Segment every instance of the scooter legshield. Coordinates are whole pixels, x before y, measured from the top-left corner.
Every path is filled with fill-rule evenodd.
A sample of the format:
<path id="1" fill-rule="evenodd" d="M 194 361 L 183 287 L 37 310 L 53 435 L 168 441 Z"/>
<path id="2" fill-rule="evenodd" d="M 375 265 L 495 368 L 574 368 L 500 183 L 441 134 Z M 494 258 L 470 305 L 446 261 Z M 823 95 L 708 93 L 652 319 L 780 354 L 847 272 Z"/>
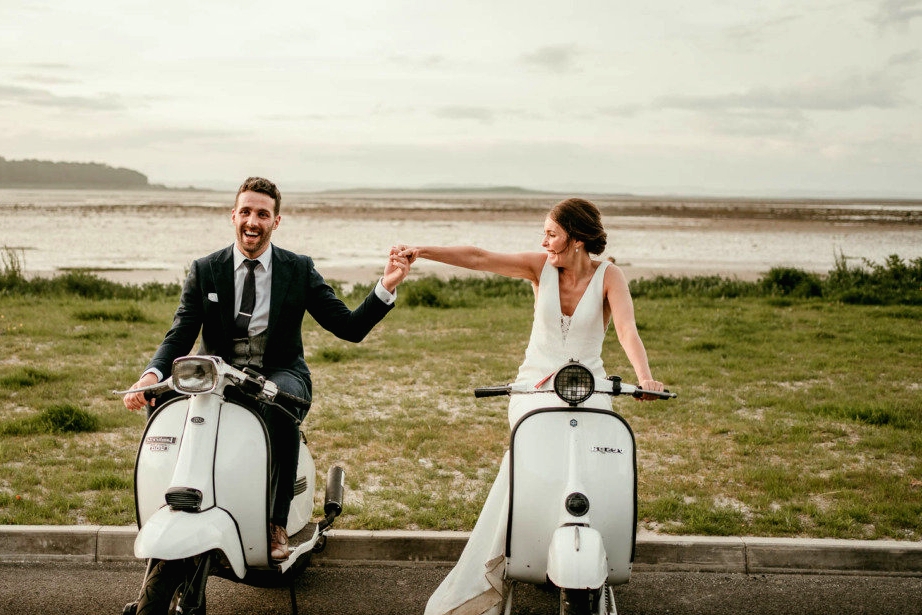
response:
<path id="1" fill-rule="evenodd" d="M 506 549 L 506 575 L 513 579 L 538 584 L 545 582 L 549 564 L 548 556 L 555 533 L 563 526 L 581 525 L 591 529 L 600 536 L 602 553 L 607 560 L 607 577 L 610 584 L 626 583 L 630 577 L 634 553 L 636 520 L 636 463 L 633 433 L 625 420 L 610 410 L 587 408 L 552 407 L 535 410 L 522 417 L 513 429 L 510 448 L 510 494 Z M 567 497 L 580 492 L 588 501 L 588 509 L 577 515 L 566 509 Z"/>
<path id="2" fill-rule="evenodd" d="M 139 448 L 135 466 L 135 493 L 136 517 L 139 528 L 144 526 L 148 519 L 159 509 L 165 505 L 165 494 L 172 480 L 189 408 L 190 398 L 178 398 L 159 408 L 151 417 L 146 426 Z"/>
<path id="3" fill-rule="evenodd" d="M 233 536 L 238 545 L 221 550 L 242 552 L 247 566 L 260 567 L 268 565 L 269 452 L 267 434 L 263 423 L 253 411 L 236 403 L 221 402 L 212 395 L 203 399 L 189 398 L 176 400 L 165 405 L 150 418 L 139 452 L 136 467 L 136 500 L 139 527 L 151 544 L 155 543 L 154 529 L 145 530 L 151 519 L 163 511 L 172 512 L 166 505 L 165 494 L 170 487 L 195 487 L 203 492 L 203 501 L 215 503 L 200 512 L 184 512 L 191 524 L 208 524 L 211 518 L 205 514 L 217 509 L 224 511 L 234 528 Z M 206 429 L 212 421 L 218 422 L 212 437 L 207 442 L 190 436 L 190 430 Z M 200 479 L 201 475 L 210 477 L 206 484 L 189 482 Z M 193 444 L 198 448 L 193 452 L 183 448 Z M 166 544 L 173 542 L 171 537 L 162 536 Z"/>

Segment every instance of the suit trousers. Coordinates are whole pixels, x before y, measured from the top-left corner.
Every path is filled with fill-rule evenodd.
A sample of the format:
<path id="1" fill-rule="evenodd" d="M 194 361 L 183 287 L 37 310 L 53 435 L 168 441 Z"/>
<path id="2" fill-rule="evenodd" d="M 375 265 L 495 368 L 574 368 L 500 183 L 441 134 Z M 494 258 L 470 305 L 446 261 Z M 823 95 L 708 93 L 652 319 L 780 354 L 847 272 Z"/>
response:
<path id="1" fill-rule="evenodd" d="M 270 492 L 272 499 L 270 510 L 270 522 L 286 527 L 296 479 L 300 434 L 298 425 L 285 413 L 269 405 L 263 405 L 260 410 L 268 432 L 270 452 Z M 310 380 L 291 370 L 260 370 L 266 378 L 277 384 L 280 390 L 309 401 L 311 400 L 312 388 Z M 303 420 L 307 412 L 306 407 L 299 418 Z"/>

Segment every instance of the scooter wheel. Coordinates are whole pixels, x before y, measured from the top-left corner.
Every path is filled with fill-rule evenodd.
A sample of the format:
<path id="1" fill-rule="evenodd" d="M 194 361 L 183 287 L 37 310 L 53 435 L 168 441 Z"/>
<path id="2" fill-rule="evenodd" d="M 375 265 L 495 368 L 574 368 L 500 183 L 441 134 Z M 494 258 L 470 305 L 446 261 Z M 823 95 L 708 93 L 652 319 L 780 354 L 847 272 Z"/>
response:
<path id="1" fill-rule="evenodd" d="M 560 615 L 595 615 L 599 613 L 611 613 L 613 605 L 609 604 L 608 587 L 606 583 L 601 589 L 592 590 L 560 589 Z"/>
<path id="2" fill-rule="evenodd" d="M 137 611 L 138 603 L 136 602 L 126 604 L 123 610 L 123 615 L 136 615 Z"/>
<path id="3" fill-rule="evenodd" d="M 177 607 L 187 589 L 186 562 L 179 560 L 161 560 L 153 567 L 144 582 L 137 608 L 136 615 L 172 615 L 177 612 Z M 205 598 L 203 594 L 201 607 L 193 611 L 199 615 L 205 615 Z"/>

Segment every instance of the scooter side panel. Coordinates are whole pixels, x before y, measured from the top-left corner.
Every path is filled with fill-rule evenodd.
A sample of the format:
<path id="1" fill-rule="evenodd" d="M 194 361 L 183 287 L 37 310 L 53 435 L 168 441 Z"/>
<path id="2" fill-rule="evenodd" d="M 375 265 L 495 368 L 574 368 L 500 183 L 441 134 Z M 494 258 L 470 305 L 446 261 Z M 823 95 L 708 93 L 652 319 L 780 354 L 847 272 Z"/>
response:
<path id="1" fill-rule="evenodd" d="M 165 494 L 170 484 L 177 461 L 189 405 L 189 398 L 180 398 L 166 404 L 153 415 L 147 425 L 141 440 L 135 467 L 136 510 L 138 526 L 142 527 L 157 510 L 166 505 Z"/>
<path id="2" fill-rule="evenodd" d="M 214 464 L 214 485 L 216 506 L 227 511 L 236 522 L 248 566 L 266 566 L 268 562 L 268 512 L 269 490 L 268 452 L 267 436 L 262 422 L 253 412 L 233 403 L 224 403 L 221 410 L 220 423 L 218 427 Z"/>
<path id="3" fill-rule="evenodd" d="M 316 482 L 316 469 L 314 461 L 305 442 L 301 440 L 299 447 L 299 456 L 297 469 L 295 493 L 289 513 L 288 524 L 286 529 L 289 536 L 293 536 L 302 530 L 311 520 L 313 513 Z"/>
<path id="4" fill-rule="evenodd" d="M 536 411 L 523 417 L 514 429 L 510 451 L 510 508 L 507 535 L 507 574 L 512 578 L 533 583 L 544 583 L 551 539 L 558 527 L 569 524 L 586 524 L 601 534 L 608 561 L 608 579 L 611 584 L 623 583 L 629 580 L 633 559 L 636 519 L 636 466 L 633 434 L 625 421 L 614 412 L 585 409 L 554 408 Z M 565 510 L 567 495 L 577 490 L 589 498 L 589 511 L 577 518 Z"/>

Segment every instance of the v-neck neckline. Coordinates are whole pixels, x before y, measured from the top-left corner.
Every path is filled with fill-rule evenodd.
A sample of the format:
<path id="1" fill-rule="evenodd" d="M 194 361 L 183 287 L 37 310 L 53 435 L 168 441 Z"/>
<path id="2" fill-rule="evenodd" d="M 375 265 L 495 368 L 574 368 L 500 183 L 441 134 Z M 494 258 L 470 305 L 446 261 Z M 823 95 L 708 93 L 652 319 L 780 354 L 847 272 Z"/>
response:
<path id="1" fill-rule="evenodd" d="M 603 268 L 604 263 L 600 263 L 595 268 L 585 288 L 577 301 L 572 314 L 568 315 L 564 313 L 561 303 L 560 280 L 560 274 L 559 267 L 556 273 L 557 277 L 557 303 L 559 312 L 561 317 L 567 316 L 572 320 L 576 315 L 579 310 L 583 300 L 586 294 L 593 282 L 600 269 Z"/>

